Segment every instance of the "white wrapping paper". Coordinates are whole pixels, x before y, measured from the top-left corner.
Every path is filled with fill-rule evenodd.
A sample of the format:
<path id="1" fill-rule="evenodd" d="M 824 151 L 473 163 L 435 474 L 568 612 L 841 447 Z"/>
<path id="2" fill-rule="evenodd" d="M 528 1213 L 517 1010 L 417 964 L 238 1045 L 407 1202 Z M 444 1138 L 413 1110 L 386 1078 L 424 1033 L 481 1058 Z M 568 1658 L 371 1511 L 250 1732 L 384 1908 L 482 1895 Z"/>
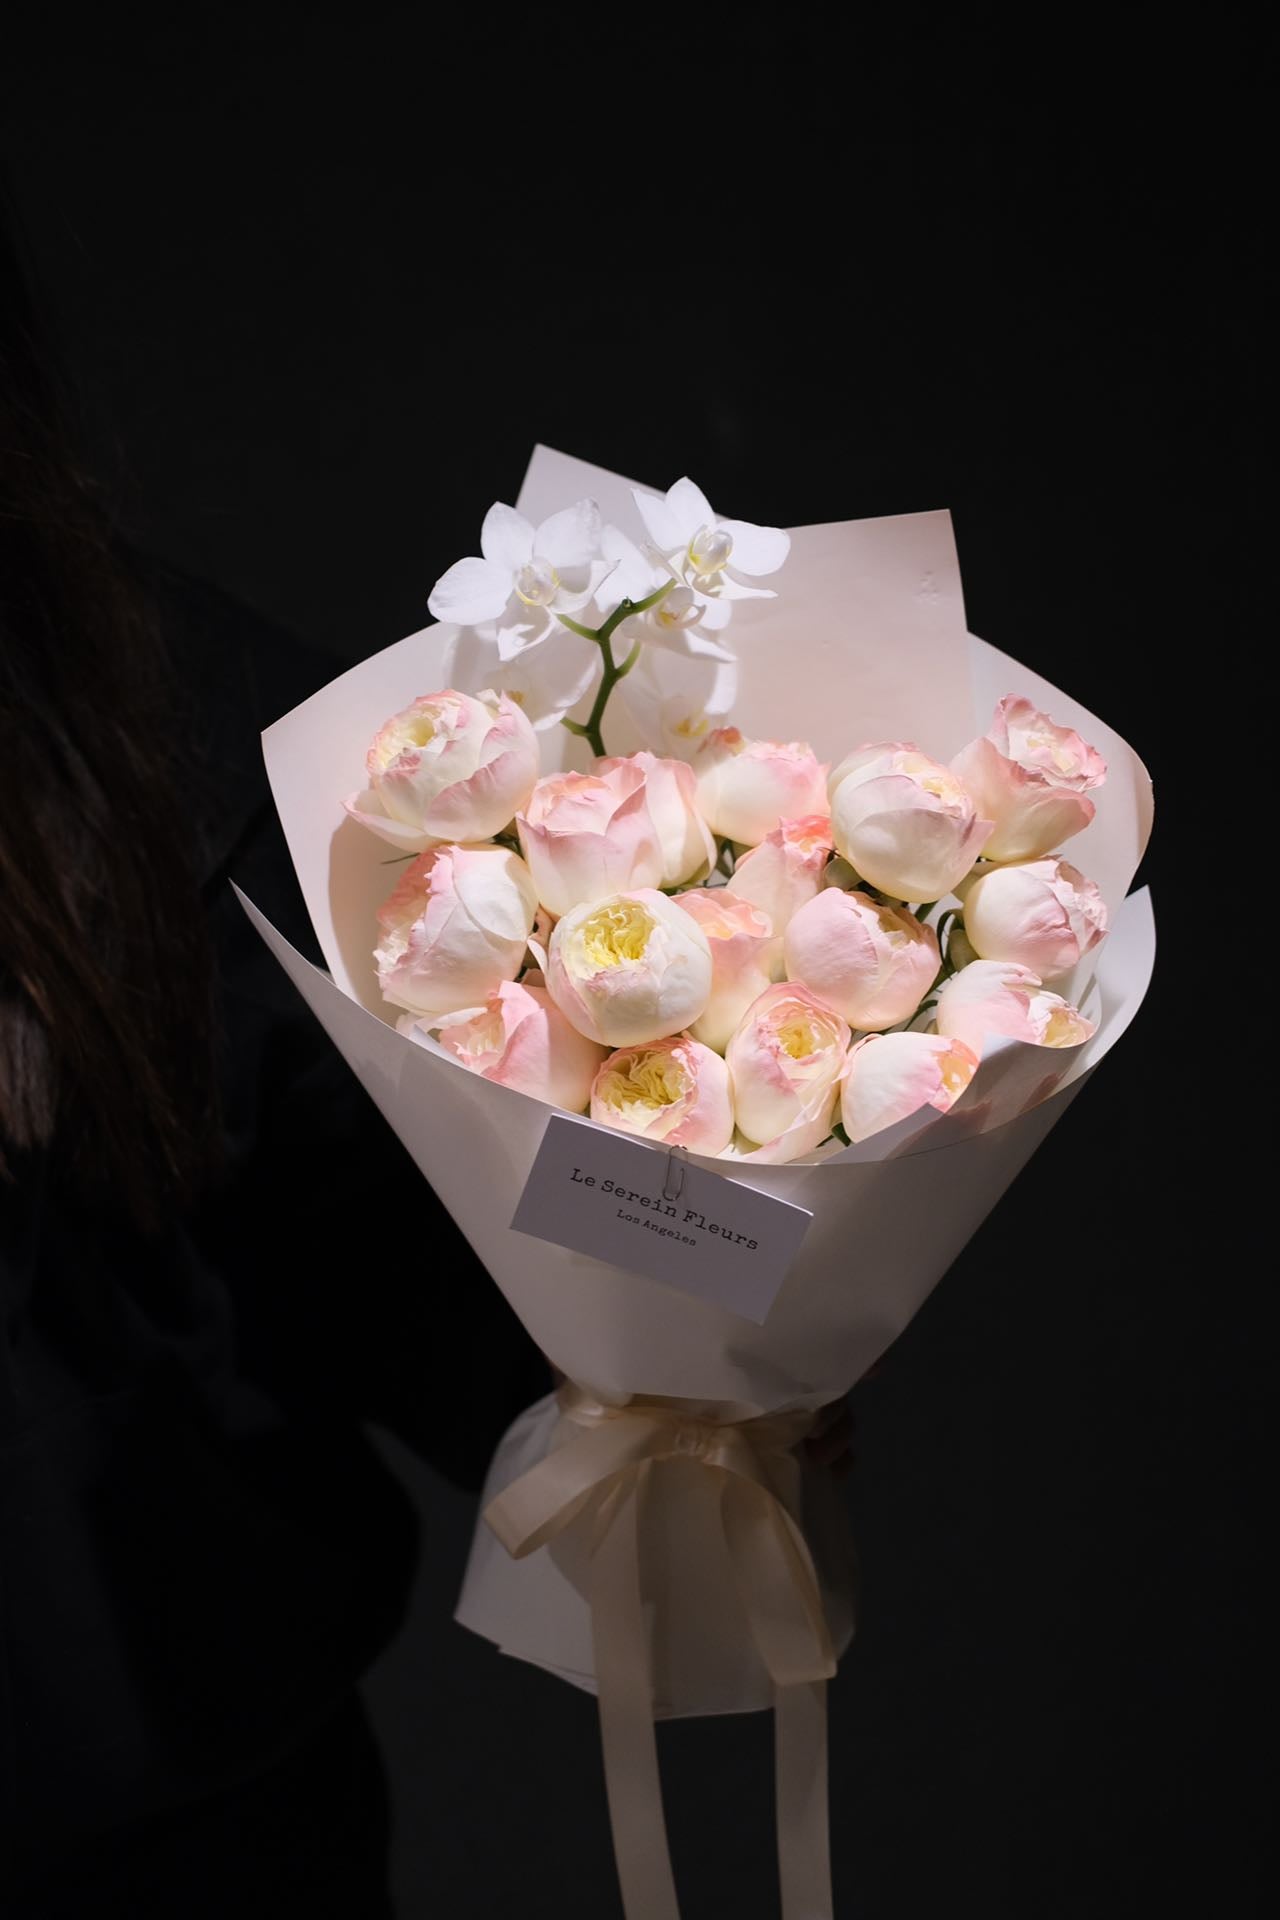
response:
<path id="1" fill-rule="evenodd" d="M 915 1117 L 858 1146 L 783 1167 L 699 1162 L 812 1210 L 814 1222 L 763 1326 L 654 1281 L 511 1231 L 509 1225 L 549 1115 L 545 1105 L 493 1084 L 396 1032 L 378 993 L 372 961 L 376 912 L 398 874 L 385 845 L 339 812 L 342 795 L 361 786 L 364 752 L 375 730 L 418 695 L 449 684 L 463 656 L 455 629 L 432 626 L 352 668 L 264 735 L 270 781 L 328 973 L 309 965 L 246 900 L 246 911 L 437 1191 L 539 1345 L 561 1370 L 608 1402 L 655 1394 L 714 1404 L 725 1418 L 822 1405 L 846 1391 L 893 1341 L 1139 1008 L 1151 973 L 1155 933 L 1148 895 L 1124 897 L 1151 826 L 1150 782 L 1132 749 L 1079 703 L 967 633 L 949 515 L 936 513 L 797 530 L 776 598 L 737 608 L 731 635 L 741 668 L 733 719 L 747 734 L 808 740 L 829 761 L 865 739 L 908 738 L 943 760 L 985 729 L 1000 695 L 1022 692 L 1099 748 L 1110 767 L 1094 821 L 1067 852 L 1102 888 L 1114 920 L 1093 978 L 1075 983 L 1099 1030 L 1085 1048 L 1063 1053 L 1007 1044 L 991 1052 L 956 1111 Z M 661 1714 L 717 1712 L 769 1704 L 772 1690 L 737 1607 L 696 1468 L 663 1462 L 644 1547 L 656 1705 Z M 579 1549 L 571 1535 L 516 1563 L 482 1526 L 477 1534 L 457 1617 L 511 1653 L 592 1685 L 591 1641 Z M 518 504 L 534 520 L 588 492 L 629 531 L 637 520 L 625 482 L 538 448 Z M 833 1636 L 843 1645 L 851 1622 L 847 1551 L 829 1496 L 816 1475 L 806 1525 L 819 1563 Z M 498 1492 L 545 1453 L 555 1410 L 550 1402 L 531 1409 L 507 1436 L 492 1467 L 489 1494 Z M 582 763 L 583 743 L 556 727 L 543 734 L 544 767 Z M 609 711 L 610 747 L 635 744 Z M 424 1249 L 423 1285 L 435 1284 Z"/>

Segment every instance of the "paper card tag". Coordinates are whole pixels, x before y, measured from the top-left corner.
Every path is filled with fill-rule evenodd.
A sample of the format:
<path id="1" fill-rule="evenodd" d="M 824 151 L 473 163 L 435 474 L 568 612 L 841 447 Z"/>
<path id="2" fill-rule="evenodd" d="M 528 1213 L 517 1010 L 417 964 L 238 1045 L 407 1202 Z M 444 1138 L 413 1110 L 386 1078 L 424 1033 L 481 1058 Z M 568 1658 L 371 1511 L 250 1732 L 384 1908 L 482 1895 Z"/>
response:
<path id="1" fill-rule="evenodd" d="M 635 1272 L 711 1302 L 758 1324 L 764 1322 L 812 1218 L 811 1212 L 690 1163 L 680 1155 L 558 1113 L 551 1116 L 511 1224 L 513 1229 Z"/>

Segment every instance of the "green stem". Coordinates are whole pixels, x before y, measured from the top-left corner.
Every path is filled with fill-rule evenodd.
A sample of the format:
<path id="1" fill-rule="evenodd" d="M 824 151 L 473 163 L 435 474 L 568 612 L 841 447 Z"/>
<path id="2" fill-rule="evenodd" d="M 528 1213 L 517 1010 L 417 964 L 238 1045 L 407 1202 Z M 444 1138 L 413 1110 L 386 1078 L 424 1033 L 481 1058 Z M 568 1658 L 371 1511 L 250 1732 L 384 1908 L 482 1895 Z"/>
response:
<path id="1" fill-rule="evenodd" d="M 944 954 L 941 959 L 939 970 L 932 983 L 925 998 L 936 995 L 944 984 L 956 973 L 957 969 L 948 954 Z"/>
<path id="2" fill-rule="evenodd" d="M 611 641 L 613 634 L 625 620 L 658 604 L 676 583 L 672 580 L 638 603 L 624 599 L 599 629 L 591 629 L 564 615 L 558 616 L 565 627 L 600 647 L 604 669 L 592 709 L 585 724 L 565 717 L 561 723 L 570 732 L 587 740 L 594 754 L 603 758 L 606 751 L 601 731 L 604 714 L 613 689 L 632 669 L 640 655 L 642 642 L 637 638 L 622 663 L 615 662 Z"/>

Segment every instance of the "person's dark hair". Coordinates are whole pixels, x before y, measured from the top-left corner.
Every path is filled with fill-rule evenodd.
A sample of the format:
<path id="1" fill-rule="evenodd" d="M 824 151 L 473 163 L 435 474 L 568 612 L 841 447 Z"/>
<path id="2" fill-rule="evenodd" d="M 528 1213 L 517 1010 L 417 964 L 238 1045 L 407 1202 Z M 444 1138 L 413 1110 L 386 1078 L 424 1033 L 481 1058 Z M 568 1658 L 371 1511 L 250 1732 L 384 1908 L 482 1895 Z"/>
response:
<path id="1" fill-rule="evenodd" d="M 0 202 L 0 1184 L 14 1176 L 15 1156 L 56 1143 L 77 1184 L 151 1229 L 197 1188 L 211 1158 L 216 1112 L 208 941 L 194 864 L 172 778 L 169 674 L 157 617 L 73 446 L 14 243 Z"/>

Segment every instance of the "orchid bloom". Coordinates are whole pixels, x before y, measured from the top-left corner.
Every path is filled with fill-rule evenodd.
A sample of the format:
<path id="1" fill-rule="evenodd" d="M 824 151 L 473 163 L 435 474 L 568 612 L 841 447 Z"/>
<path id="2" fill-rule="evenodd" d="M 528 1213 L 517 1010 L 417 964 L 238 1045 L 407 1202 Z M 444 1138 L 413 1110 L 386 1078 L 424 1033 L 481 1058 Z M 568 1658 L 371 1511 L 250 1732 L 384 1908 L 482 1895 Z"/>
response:
<path id="1" fill-rule="evenodd" d="M 492 628 L 460 628 L 446 650 L 447 673 L 459 684 L 492 687 L 520 707 L 537 733 L 555 726 L 591 691 L 601 672 L 599 650 L 568 629 L 553 623 L 546 636 L 508 660 L 502 657 L 498 636 Z"/>
<path id="2" fill-rule="evenodd" d="M 642 740 L 655 742 L 655 752 L 690 762 L 709 733 L 728 723 L 737 696 L 738 672 L 736 660 L 721 661 L 678 654 L 658 646 L 645 646 L 633 670 L 619 683 L 618 694 Z"/>
<path id="3" fill-rule="evenodd" d="M 782 568 L 790 550 L 790 536 L 783 530 L 717 516 L 702 490 L 687 477 L 679 480 L 660 498 L 633 488 L 633 495 L 651 543 L 667 571 L 687 593 L 672 612 L 684 617 L 697 607 L 697 617 L 688 624 L 714 633 L 728 624 L 734 600 L 775 597 L 771 590 L 751 583 Z"/>
<path id="4" fill-rule="evenodd" d="M 601 608 L 609 613 L 625 599 L 641 603 L 665 584 L 668 590 L 657 604 L 623 623 L 627 636 L 686 657 L 728 662 L 735 656 L 705 628 L 722 626 L 729 610 L 716 601 L 709 621 L 706 617 L 714 603 L 700 598 L 661 555 L 645 552 L 618 527 L 607 524 L 602 531 L 602 550 L 612 569 L 596 595 Z"/>
<path id="5" fill-rule="evenodd" d="M 595 501 L 585 499 L 535 525 L 514 509 L 497 502 L 487 511 L 481 532 L 481 556 L 459 560 L 437 582 L 427 603 L 433 618 L 463 627 L 491 628 L 502 660 L 510 660 L 559 630 L 556 615 L 576 613 L 588 605 L 612 564 L 601 554 L 601 517 Z"/>

